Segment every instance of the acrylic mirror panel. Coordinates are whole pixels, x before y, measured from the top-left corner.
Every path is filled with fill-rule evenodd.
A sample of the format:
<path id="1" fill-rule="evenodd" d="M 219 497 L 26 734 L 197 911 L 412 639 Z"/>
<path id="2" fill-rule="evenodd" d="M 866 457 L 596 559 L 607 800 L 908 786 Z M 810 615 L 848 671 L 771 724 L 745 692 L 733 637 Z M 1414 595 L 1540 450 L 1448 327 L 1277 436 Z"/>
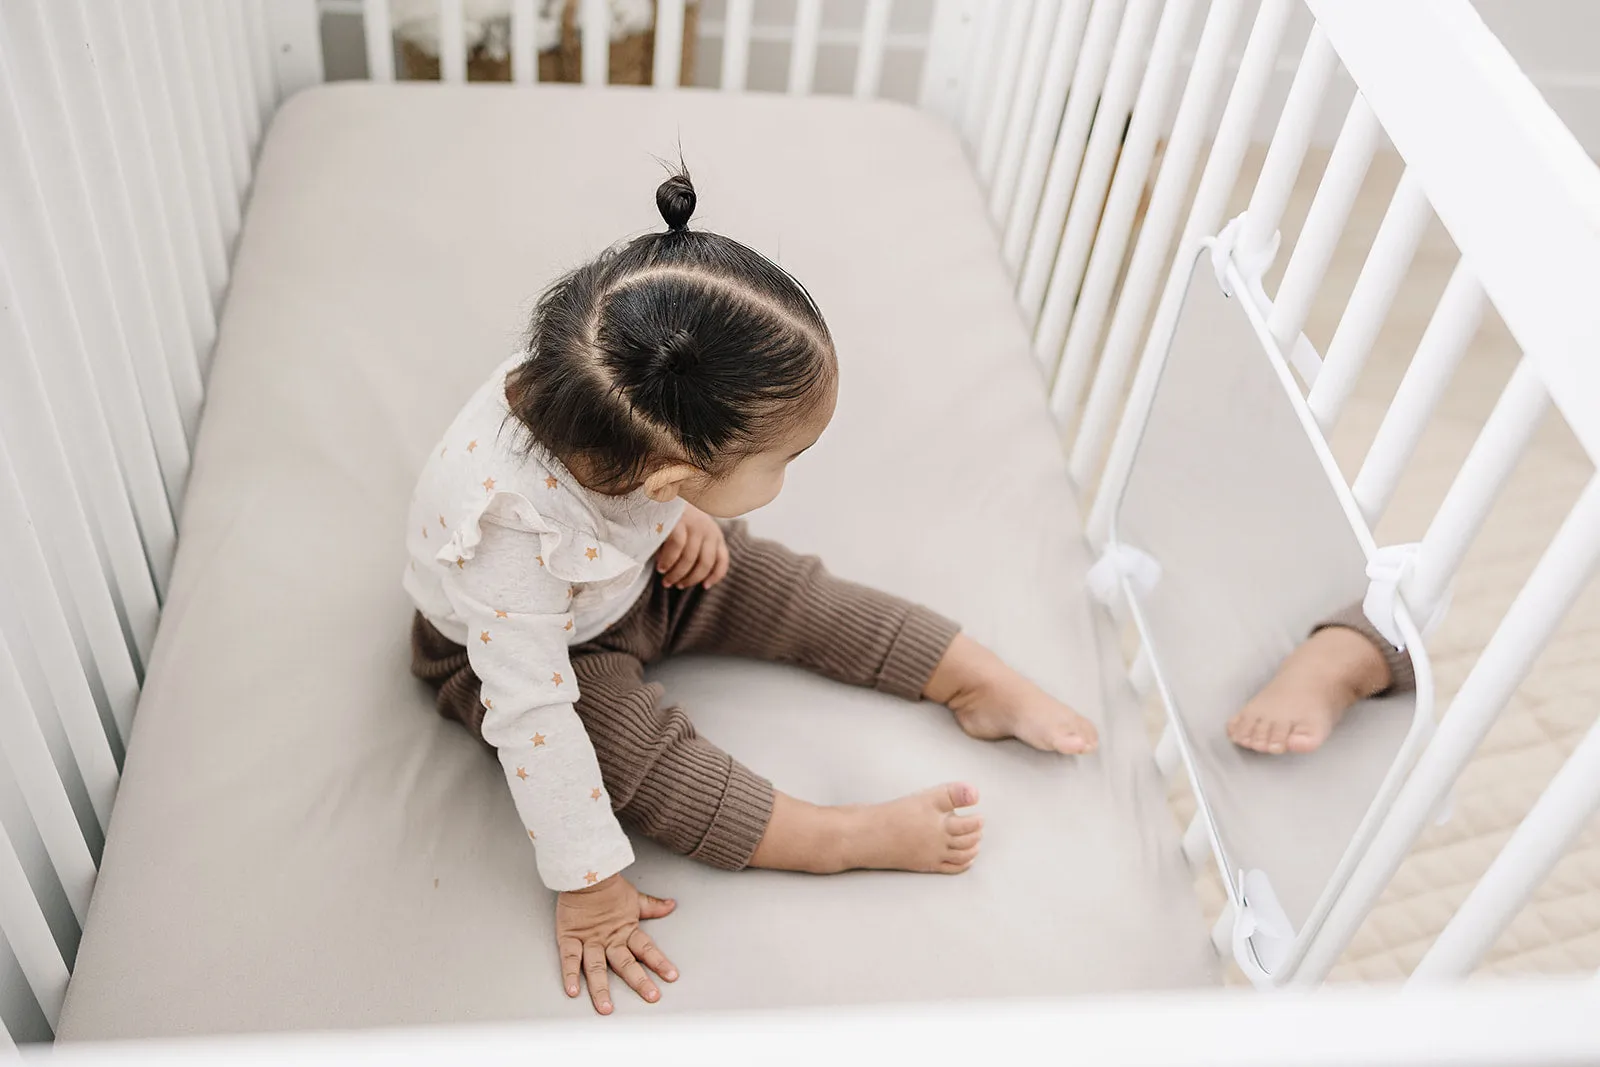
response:
<path id="1" fill-rule="evenodd" d="M 1364 597 L 1366 553 L 1321 457 L 1303 428 L 1287 383 L 1239 301 L 1224 295 L 1206 255 L 1199 258 L 1113 525 L 1113 543 L 1137 548 L 1159 564 L 1159 578 L 1143 590 L 1131 582 L 1134 604 L 1158 678 L 1182 729 L 1202 804 L 1210 809 L 1225 865 L 1236 886 L 1242 871 L 1263 871 L 1284 914 L 1299 934 L 1320 920 L 1328 889 L 1360 825 L 1413 728 L 1417 704 L 1410 693 L 1366 701 L 1349 710 L 1326 744 L 1308 755 L 1264 755 L 1242 749 L 1230 742 L 1225 726 L 1320 620 Z M 1270 971 L 1289 963 L 1304 945 L 1275 937 L 1272 952 L 1255 947 Z"/>

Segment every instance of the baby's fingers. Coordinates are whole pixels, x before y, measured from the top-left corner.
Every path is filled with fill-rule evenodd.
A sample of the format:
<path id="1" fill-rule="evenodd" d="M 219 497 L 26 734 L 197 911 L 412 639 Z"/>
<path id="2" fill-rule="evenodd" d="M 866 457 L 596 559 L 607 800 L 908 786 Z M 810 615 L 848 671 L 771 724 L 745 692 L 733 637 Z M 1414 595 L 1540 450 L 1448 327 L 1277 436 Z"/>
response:
<path id="1" fill-rule="evenodd" d="M 682 526 L 674 529 L 663 543 L 657 554 L 656 561 L 658 572 L 666 573 L 679 559 L 682 554 L 686 541 L 686 534 Z"/>
<path id="2" fill-rule="evenodd" d="M 640 929 L 635 929 L 628 939 L 628 947 L 635 957 L 667 981 L 675 981 L 678 976 L 676 968 L 654 943 L 652 939 Z"/>
<path id="3" fill-rule="evenodd" d="M 700 554 L 698 559 L 683 581 L 684 587 L 692 587 L 705 581 L 714 572 L 717 562 L 717 553 L 714 547 L 709 544 L 702 544 Z"/>
<path id="4" fill-rule="evenodd" d="M 718 545 L 716 561 L 710 576 L 705 583 L 706 588 L 712 588 L 722 580 L 727 575 L 730 564 L 730 555 L 725 542 Z"/>
<path id="5" fill-rule="evenodd" d="M 672 566 L 665 571 L 662 582 L 670 587 L 679 586 L 694 567 L 700 557 L 701 539 L 696 535 L 691 533 L 687 538 L 683 551 L 675 560 Z"/>
<path id="6" fill-rule="evenodd" d="M 563 938 L 559 946 L 560 958 L 564 988 L 569 997 L 576 997 L 580 993 L 579 978 L 582 956 L 582 942 L 577 938 Z"/>
<path id="7" fill-rule="evenodd" d="M 611 945 L 606 951 L 607 960 L 628 985 L 646 1002 L 653 1003 L 659 1000 L 660 994 L 657 987 L 626 946 L 620 943 Z"/>
<path id="8" fill-rule="evenodd" d="M 586 942 L 583 947 L 583 955 L 584 969 L 592 1002 L 597 1012 L 606 1016 L 612 1012 L 613 1006 L 609 992 L 607 962 L 604 949 L 599 942 Z"/>

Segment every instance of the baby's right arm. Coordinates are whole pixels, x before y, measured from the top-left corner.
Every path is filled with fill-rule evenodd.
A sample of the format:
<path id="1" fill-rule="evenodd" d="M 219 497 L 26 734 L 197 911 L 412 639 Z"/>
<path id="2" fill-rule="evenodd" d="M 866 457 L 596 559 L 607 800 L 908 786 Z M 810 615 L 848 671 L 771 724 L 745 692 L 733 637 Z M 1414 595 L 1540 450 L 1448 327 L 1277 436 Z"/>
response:
<path id="1" fill-rule="evenodd" d="M 462 560 L 446 580 L 445 589 L 456 614 L 468 624 L 468 659 L 482 683 L 483 735 L 497 750 L 518 810 L 536 851 L 541 880 L 553 890 L 584 890 L 617 873 L 634 861 L 631 846 L 612 811 L 593 746 L 573 706 L 579 693 L 569 660 L 567 639 L 573 625 L 569 587 L 541 568 L 539 535 L 496 524 L 486 516 L 481 522 L 481 538 L 470 559 Z"/>

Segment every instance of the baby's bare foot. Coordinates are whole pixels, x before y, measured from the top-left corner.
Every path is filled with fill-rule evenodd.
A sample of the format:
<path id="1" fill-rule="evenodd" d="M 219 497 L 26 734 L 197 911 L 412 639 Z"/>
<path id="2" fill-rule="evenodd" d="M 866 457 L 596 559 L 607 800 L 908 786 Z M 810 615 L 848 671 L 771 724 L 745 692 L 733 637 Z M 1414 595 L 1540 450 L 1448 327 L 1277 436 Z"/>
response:
<path id="1" fill-rule="evenodd" d="M 987 740 L 1015 738 L 1037 749 L 1068 754 L 1086 754 L 1095 751 L 1098 741 L 1094 725 L 1006 665 L 993 653 L 964 635 L 957 636 L 935 671 L 924 692 L 925 697 L 950 707 L 962 729 L 972 737 Z"/>
<path id="2" fill-rule="evenodd" d="M 1331 626 L 1318 631 L 1285 659 L 1273 679 L 1227 724 L 1228 738 L 1241 747 L 1268 754 L 1309 753 L 1322 746 L 1348 707 L 1387 688 L 1392 681 L 1384 656 L 1361 634 L 1343 627 Z"/>
<path id="3" fill-rule="evenodd" d="M 982 817 L 957 813 L 956 809 L 969 807 L 978 801 L 977 789 L 964 783 L 949 783 L 882 804 L 853 806 L 837 809 L 843 821 L 841 869 L 882 869 L 955 874 L 966 870 L 977 856 L 982 828 Z"/>

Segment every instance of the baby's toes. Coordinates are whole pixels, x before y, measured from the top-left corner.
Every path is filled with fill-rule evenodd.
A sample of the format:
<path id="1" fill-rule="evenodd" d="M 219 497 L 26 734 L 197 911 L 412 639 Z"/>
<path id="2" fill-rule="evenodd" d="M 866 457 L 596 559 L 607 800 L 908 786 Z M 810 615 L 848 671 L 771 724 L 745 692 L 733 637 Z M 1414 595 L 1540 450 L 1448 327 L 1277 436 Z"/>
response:
<path id="1" fill-rule="evenodd" d="M 981 816 L 964 816 L 952 814 L 945 817 L 944 828 L 945 834 L 950 838 L 960 837 L 981 832 L 983 821 Z"/>
<path id="2" fill-rule="evenodd" d="M 968 849 L 977 847 L 981 840 L 982 834 L 980 830 L 965 834 L 952 836 L 947 839 L 948 847 L 955 851 L 964 851 Z"/>
<path id="3" fill-rule="evenodd" d="M 975 847 L 965 850 L 948 852 L 938 865 L 938 870 L 942 873 L 956 874 L 966 871 L 975 860 L 979 850 Z"/>
<path id="4" fill-rule="evenodd" d="M 1229 737 L 1236 745 L 1248 749 L 1256 749 L 1253 739 L 1256 730 L 1263 725 L 1263 720 L 1257 715 L 1247 709 L 1232 720 L 1229 727 Z"/>
<path id="5" fill-rule="evenodd" d="M 948 812 L 958 808 L 969 807 L 977 803 L 979 797 L 978 790 L 969 784 L 959 782 L 948 784 L 940 788 L 936 795 L 936 801 L 941 810 Z"/>
<path id="6" fill-rule="evenodd" d="M 1295 723 L 1288 733 L 1285 742 L 1286 750 L 1291 753 L 1304 754 L 1314 751 L 1326 740 L 1329 732 L 1313 723 Z"/>
<path id="7" fill-rule="evenodd" d="M 1285 752 L 1287 740 L 1295 723 L 1285 720 L 1279 720 L 1271 724 L 1266 740 L 1265 751 L 1272 754 L 1281 754 Z"/>

